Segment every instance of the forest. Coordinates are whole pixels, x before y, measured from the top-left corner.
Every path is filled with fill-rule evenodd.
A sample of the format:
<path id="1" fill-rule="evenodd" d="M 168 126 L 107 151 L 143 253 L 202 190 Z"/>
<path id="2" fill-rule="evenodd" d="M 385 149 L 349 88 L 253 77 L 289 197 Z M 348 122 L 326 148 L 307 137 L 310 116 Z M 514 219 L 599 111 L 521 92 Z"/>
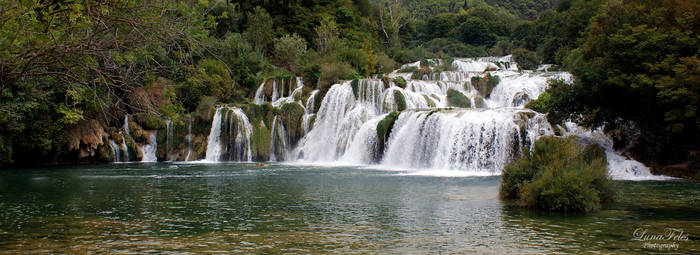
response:
<path id="1" fill-rule="evenodd" d="M 405 63 L 429 59 L 512 55 L 522 69 L 533 70 L 543 63 L 571 72 L 576 79 L 572 85 L 553 82 L 549 90 L 528 106 L 547 115 L 552 124 L 571 119 L 587 127 L 603 126 L 616 141 L 615 147 L 630 149 L 637 159 L 654 168 L 680 164 L 695 170 L 700 164 L 700 118 L 698 114 L 700 82 L 700 2 L 688 0 L 591 0 L 464 0 L 309 0 L 255 1 L 203 0 L 157 1 L 9 0 L 0 4 L 0 167 L 26 166 L 75 162 L 75 128 L 88 123 L 119 128 L 126 114 L 137 116 L 140 124 L 153 127 L 165 120 L 177 120 L 186 115 L 207 115 L 216 104 L 244 105 L 252 102 L 257 86 L 271 78 L 302 77 L 304 84 L 316 84 L 322 96 L 333 83 L 388 73 Z"/>

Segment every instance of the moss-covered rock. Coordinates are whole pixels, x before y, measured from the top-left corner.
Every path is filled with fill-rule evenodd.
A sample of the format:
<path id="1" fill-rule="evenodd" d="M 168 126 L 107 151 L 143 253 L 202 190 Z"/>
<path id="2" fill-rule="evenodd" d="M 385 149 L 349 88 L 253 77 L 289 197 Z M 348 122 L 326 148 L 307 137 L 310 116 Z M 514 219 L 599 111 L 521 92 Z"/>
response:
<path id="1" fill-rule="evenodd" d="M 353 79 L 350 84 L 354 95 L 356 99 L 359 98 L 360 92 L 359 84 L 359 80 L 357 79 Z"/>
<path id="2" fill-rule="evenodd" d="M 471 100 L 467 97 L 461 92 L 457 90 L 450 88 L 449 88 L 446 93 L 447 97 L 448 106 L 453 107 L 455 107 L 470 108 L 472 104 L 471 105 Z"/>
<path id="3" fill-rule="evenodd" d="M 396 101 L 397 109 L 398 111 L 402 111 L 408 108 L 403 94 L 399 91 L 397 90 L 395 91 L 394 92 L 394 97 Z"/>
<path id="4" fill-rule="evenodd" d="M 394 84 L 395 84 L 399 87 L 405 89 L 407 85 L 407 82 L 403 77 L 399 76 L 393 79 Z"/>
<path id="5" fill-rule="evenodd" d="M 500 78 L 497 76 L 493 76 L 488 73 L 485 77 L 475 76 L 471 78 L 471 84 L 484 98 L 488 98 L 492 92 L 495 87 L 500 83 Z"/>
<path id="6" fill-rule="evenodd" d="M 383 157 L 384 147 L 385 149 L 385 144 L 391 133 L 391 131 L 396 120 L 401 113 L 395 111 L 390 113 L 383 119 L 378 123 L 376 129 L 378 140 L 378 144 L 376 153 L 375 157 L 375 161 L 377 161 Z"/>
<path id="7" fill-rule="evenodd" d="M 486 103 L 484 99 L 481 95 L 476 95 L 474 99 L 474 104 L 475 108 L 486 108 Z"/>
<path id="8" fill-rule="evenodd" d="M 383 76 L 381 79 L 383 83 L 385 89 L 390 87 L 391 83 L 391 78 L 387 76 Z"/>
<path id="9" fill-rule="evenodd" d="M 529 102 L 530 100 L 530 99 L 529 95 L 525 93 L 519 92 L 520 93 L 516 93 L 511 103 L 512 106 L 520 106 Z"/>
<path id="10" fill-rule="evenodd" d="M 303 121 L 304 109 L 300 104 L 296 103 L 288 103 L 282 105 L 280 109 L 279 116 L 280 121 L 282 122 L 286 129 L 291 147 L 294 147 L 299 140 L 304 134 L 303 125 Z"/>
<path id="11" fill-rule="evenodd" d="M 253 161 L 265 161 L 269 160 L 270 156 L 270 130 L 264 122 L 263 119 L 253 123 L 253 132 L 251 138 L 251 149 L 253 153 Z"/>
<path id="12" fill-rule="evenodd" d="M 421 68 L 416 71 L 413 72 L 411 78 L 415 80 L 422 80 L 424 76 L 426 76 L 430 77 L 432 70 L 427 66 L 421 66 Z"/>
<path id="13" fill-rule="evenodd" d="M 534 150 L 531 152 L 526 149 L 523 156 L 513 163 L 506 166 L 503 171 L 500 192 L 501 198 L 517 199 L 519 204 L 525 207 L 550 211 L 580 211 L 587 212 L 599 209 L 602 203 L 613 202 L 615 192 L 613 184 L 607 173 L 607 165 L 604 151 L 598 145 L 581 145 L 575 138 L 543 137 L 534 143 Z"/>
<path id="14" fill-rule="evenodd" d="M 157 115 L 149 113 L 141 113 L 137 114 L 133 114 L 131 115 L 133 120 L 140 126 L 147 130 L 156 130 L 162 128 L 165 124 L 164 125 L 164 120 L 157 116 Z"/>

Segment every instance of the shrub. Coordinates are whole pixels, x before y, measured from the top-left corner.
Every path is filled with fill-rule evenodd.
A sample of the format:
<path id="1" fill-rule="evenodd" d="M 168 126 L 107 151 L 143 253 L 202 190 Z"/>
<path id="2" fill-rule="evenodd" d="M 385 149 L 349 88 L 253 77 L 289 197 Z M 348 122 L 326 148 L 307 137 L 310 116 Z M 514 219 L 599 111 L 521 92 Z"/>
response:
<path id="1" fill-rule="evenodd" d="M 503 171 L 500 192 L 501 198 L 517 199 L 519 204 L 524 207 L 552 211 L 577 211 L 586 212 L 598 210 L 602 203 L 612 202 L 614 198 L 613 184 L 607 173 L 607 167 L 605 153 L 598 145 L 581 146 L 575 138 L 543 137 L 536 141 L 532 152 L 526 149 L 522 157 L 505 167 Z"/>
<path id="2" fill-rule="evenodd" d="M 542 113 L 546 113 L 548 110 L 550 106 L 551 102 L 551 98 L 549 94 L 545 91 L 539 95 L 537 99 L 532 101 L 528 103 L 525 107 L 534 111 Z"/>
<path id="3" fill-rule="evenodd" d="M 186 84 L 189 95 L 193 101 L 197 101 L 204 96 L 215 96 L 222 102 L 228 101 L 232 95 L 235 86 L 231 76 L 229 70 L 223 62 L 213 59 L 203 59 L 198 64 L 197 69 L 195 74 L 187 79 Z"/>
<path id="4" fill-rule="evenodd" d="M 534 70 L 538 67 L 539 62 L 538 58 L 535 52 L 522 48 L 518 48 L 518 49 L 513 50 L 512 54 L 514 60 L 518 65 L 521 69 L 530 70 Z"/>
<path id="5" fill-rule="evenodd" d="M 302 73 L 302 78 L 304 83 L 306 87 L 314 87 L 316 86 L 318 81 L 321 76 L 321 66 L 315 63 L 307 65 L 303 68 Z"/>
<path id="6" fill-rule="evenodd" d="M 407 66 L 397 71 L 397 72 L 402 73 L 411 73 L 415 72 L 419 70 L 419 68 L 415 66 Z"/>
<path id="7" fill-rule="evenodd" d="M 406 88 L 407 83 L 405 79 L 403 77 L 399 76 L 395 78 L 394 77 L 393 81 L 397 86 L 402 88 Z"/>
<path id="8" fill-rule="evenodd" d="M 331 60 L 324 61 L 321 65 L 321 83 L 322 87 L 326 85 L 331 85 L 335 83 L 340 79 L 342 79 L 354 73 L 353 68 L 347 63 L 331 59 Z"/>
<path id="9" fill-rule="evenodd" d="M 296 34 L 290 35 L 285 35 L 280 38 L 274 40 L 274 51 L 275 57 L 278 62 L 278 64 L 284 67 L 289 71 L 295 74 L 299 72 L 300 66 L 299 62 L 301 58 L 306 52 L 307 48 L 306 41 L 301 37 Z"/>
<path id="10" fill-rule="evenodd" d="M 385 54 L 381 52 L 377 54 L 376 55 L 376 60 L 375 69 L 377 73 L 389 73 L 393 70 L 395 65 L 396 65 L 396 62 L 390 58 Z"/>
<path id="11" fill-rule="evenodd" d="M 471 108 L 471 100 L 462 93 L 460 91 L 450 88 L 447 91 L 447 96 L 448 106 L 455 107 Z"/>

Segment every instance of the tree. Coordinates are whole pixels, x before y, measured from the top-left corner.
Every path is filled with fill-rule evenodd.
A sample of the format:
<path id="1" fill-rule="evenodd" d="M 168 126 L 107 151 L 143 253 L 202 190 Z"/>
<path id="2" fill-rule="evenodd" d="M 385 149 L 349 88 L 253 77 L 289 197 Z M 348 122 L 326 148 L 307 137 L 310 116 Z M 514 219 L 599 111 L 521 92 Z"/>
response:
<path id="1" fill-rule="evenodd" d="M 254 48 L 257 52 L 261 53 L 265 52 L 267 45 L 272 42 L 273 38 L 273 21 L 272 19 L 265 9 L 257 5 L 253 10 L 253 12 L 248 12 L 247 17 L 248 17 L 247 28 L 244 34 L 245 38 L 252 44 Z"/>
<path id="2" fill-rule="evenodd" d="M 321 21 L 320 25 L 315 28 L 316 36 L 315 41 L 317 48 L 318 52 L 323 55 L 327 54 L 329 49 L 330 44 L 335 40 L 337 40 L 338 30 L 337 24 L 335 22 L 332 17 L 324 17 Z"/>
<path id="3" fill-rule="evenodd" d="M 478 45 L 484 45 L 488 47 L 492 46 L 496 41 L 496 36 L 490 29 L 487 22 L 481 18 L 477 17 L 469 17 L 465 22 L 461 23 L 455 32 L 457 37 L 463 42 L 467 44 Z"/>
<path id="4" fill-rule="evenodd" d="M 403 26 L 407 24 L 410 19 L 410 13 L 405 8 L 405 2 L 402 0 L 394 0 L 390 1 L 387 1 L 379 5 L 379 22 L 380 28 L 385 38 L 386 43 L 389 47 L 398 48 L 400 47 L 399 32 Z"/>
<path id="5" fill-rule="evenodd" d="M 307 44 L 305 40 L 296 34 L 290 35 L 285 35 L 280 38 L 275 40 L 274 49 L 275 57 L 279 64 L 283 66 L 288 70 L 295 74 L 299 73 L 300 69 L 300 64 L 301 58 L 306 52 L 307 48 Z"/>
<path id="6" fill-rule="evenodd" d="M 700 40 L 697 36 L 700 32 L 700 24 L 696 17 L 700 16 L 700 6 L 697 2 L 672 0 L 656 1 L 637 0 L 609 3 L 600 14 L 593 19 L 582 47 L 573 54 L 573 72 L 578 82 L 559 98 L 552 96 L 555 102 L 568 100 L 562 107 L 574 116 L 583 114 L 585 124 L 595 127 L 604 124 L 609 131 L 614 132 L 626 121 L 632 121 L 641 132 L 635 151 L 642 159 L 662 164 L 674 163 L 684 159 L 687 151 L 697 149 L 700 144 L 700 65 L 699 53 Z"/>

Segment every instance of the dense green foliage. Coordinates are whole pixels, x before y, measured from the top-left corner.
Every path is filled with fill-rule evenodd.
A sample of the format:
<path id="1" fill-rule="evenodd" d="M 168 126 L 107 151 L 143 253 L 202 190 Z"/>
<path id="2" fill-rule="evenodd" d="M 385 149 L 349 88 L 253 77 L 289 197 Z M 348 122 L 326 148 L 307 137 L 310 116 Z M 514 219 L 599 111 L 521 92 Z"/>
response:
<path id="1" fill-rule="evenodd" d="M 692 151 L 698 149 L 700 144 L 700 117 L 698 111 L 700 104 L 700 61 L 698 57 L 700 46 L 700 23 L 697 18 L 700 14 L 700 4 L 693 1 L 639 1 L 614 2 L 606 4 L 588 28 L 583 45 L 570 53 L 570 68 L 578 80 L 571 86 L 564 85 L 552 86 L 549 93 L 551 97 L 550 117 L 560 120 L 577 116 L 580 122 L 591 127 L 603 125 L 616 137 L 618 147 L 627 146 L 623 142 L 637 139 L 633 152 L 649 164 L 672 164 L 694 157 Z M 625 131 L 632 126 L 639 130 L 639 135 L 631 136 Z"/>
<path id="2" fill-rule="evenodd" d="M 0 9 L 0 165 L 48 163 L 71 157 L 66 146 L 76 132 L 95 119 L 114 138 L 126 115 L 146 116 L 135 121 L 147 128 L 163 127 L 162 121 L 187 115 L 206 120 L 210 118 L 215 105 L 223 103 L 243 104 L 251 102 L 258 85 L 269 78 L 302 76 L 305 85 L 321 89 L 316 98 L 316 109 L 332 83 L 391 72 L 399 63 L 422 61 L 421 66 L 403 69 L 419 79 L 431 74 L 426 58 L 441 58 L 445 64 L 435 67 L 436 71 L 451 71 L 451 58 L 511 54 L 522 69 L 534 69 L 541 63 L 555 64 L 574 73 L 577 81 L 572 85 L 554 81 L 549 91 L 528 107 L 548 114 L 551 123 L 557 123 L 571 118 L 591 127 L 602 125 L 617 135 L 615 141 L 636 139 L 618 135 L 631 126 L 641 131 L 634 153 L 652 163 L 669 164 L 681 161 L 700 145 L 700 120 L 697 116 L 700 78 L 698 3 L 687 0 L 628 0 L 624 1 L 586 0 L 477 0 L 455 1 L 448 0 L 262 1 L 103 1 L 2 1 Z M 470 82 L 482 95 L 472 103 L 479 108 L 498 82 L 497 77 L 488 75 Z M 406 108 L 405 97 L 398 92 L 394 95 L 399 111 Z M 403 87 L 405 82 L 398 78 L 393 83 Z"/>
<path id="3" fill-rule="evenodd" d="M 0 4 L 2 19 L 0 26 L 0 159 L 0 165 L 48 163 L 72 156 L 64 154 L 66 142 L 74 132 L 66 132 L 78 128 L 81 120 L 97 120 L 105 127 L 120 127 L 125 114 L 150 116 L 142 125 L 149 128 L 166 119 L 177 119 L 185 113 L 196 111 L 201 119 L 209 118 L 214 105 L 221 103 L 244 103 L 250 101 L 258 85 L 268 77 L 303 75 L 305 81 L 312 85 L 319 81 L 326 87 L 337 80 L 390 71 L 396 63 L 383 52 L 385 48 L 374 28 L 378 9 L 366 1 L 285 2 L 281 4 L 264 1 L 160 1 L 36 1 L 5 1 Z M 36 162 L 38 156 L 44 162 Z"/>
<path id="4" fill-rule="evenodd" d="M 611 180 L 607 173 L 607 163 L 604 151 L 596 145 L 580 146 L 575 138 L 542 137 L 536 141 L 532 152 L 526 150 L 523 156 L 515 162 L 506 166 L 503 171 L 500 192 L 501 198 L 517 199 L 520 205 L 525 207 L 553 211 L 578 211 L 587 212 L 599 209 L 602 203 L 613 202 L 615 191 Z"/>

